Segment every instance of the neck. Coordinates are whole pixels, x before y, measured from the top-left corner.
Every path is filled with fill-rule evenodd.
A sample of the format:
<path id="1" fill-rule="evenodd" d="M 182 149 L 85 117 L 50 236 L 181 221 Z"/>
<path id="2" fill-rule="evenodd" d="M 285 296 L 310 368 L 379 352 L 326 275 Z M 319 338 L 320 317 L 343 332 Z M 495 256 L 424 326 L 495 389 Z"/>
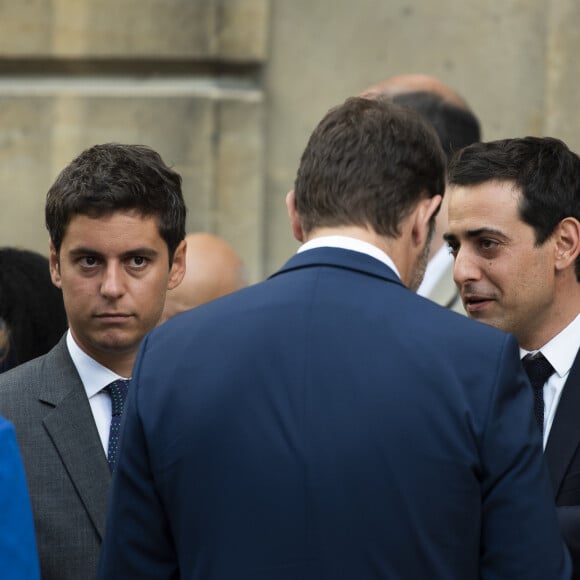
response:
<path id="1" fill-rule="evenodd" d="M 561 332 L 577 317 L 580 312 L 580 283 L 574 281 L 573 285 L 568 286 L 567 291 L 558 293 L 558 299 L 553 301 L 549 308 L 544 309 L 542 315 L 533 319 L 534 328 L 524 329 L 517 337 L 521 347 L 530 351 L 540 349 Z"/>

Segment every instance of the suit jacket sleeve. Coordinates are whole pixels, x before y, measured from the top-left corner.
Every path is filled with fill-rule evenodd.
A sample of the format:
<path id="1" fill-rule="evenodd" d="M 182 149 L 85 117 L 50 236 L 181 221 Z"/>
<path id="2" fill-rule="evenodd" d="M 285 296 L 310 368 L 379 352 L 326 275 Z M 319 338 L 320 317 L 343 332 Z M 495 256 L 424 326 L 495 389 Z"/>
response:
<path id="1" fill-rule="evenodd" d="M 544 578 L 559 579 L 570 578 L 571 570 L 570 559 L 561 537 L 548 474 L 543 458 L 542 446 L 533 413 L 532 391 L 524 375 L 519 359 L 517 345 L 513 337 L 508 337 L 498 370 L 494 393 L 485 423 L 482 444 L 482 531 L 481 578 Z M 529 570 L 530 555 L 535 563 L 532 577 Z"/>
<path id="2" fill-rule="evenodd" d="M 113 477 L 105 537 L 101 551 L 98 577 L 104 580 L 131 578 L 163 580 L 177 579 L 179 575 L 174 547 L 166 516 L 155 488 L 154 475 L 151 469 L 148 454 L 148 447 L 139 411 L 139 392 L 141 359 L 148 343 L 146 338 L 137 361 L 123 417 L 117 466 Z"/>
<path id="3" fill-rule="evenodd" d="M 40 577 L 32 515 L 23 466 L 20 456 L 13 427 L 9 422 L 0 418 L 0 561 L 2 569 L 2 578 L 17 580 L 34 580 Z"/>

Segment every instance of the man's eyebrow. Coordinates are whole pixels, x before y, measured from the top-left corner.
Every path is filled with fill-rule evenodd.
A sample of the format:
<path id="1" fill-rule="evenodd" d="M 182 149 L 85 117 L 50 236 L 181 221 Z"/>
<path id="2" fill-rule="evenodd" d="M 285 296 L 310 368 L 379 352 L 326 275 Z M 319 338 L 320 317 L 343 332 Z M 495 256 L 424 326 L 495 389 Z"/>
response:
<path id="1" fill-rule="evenodd" d="M 500 230 L 490 227 L 484 227 L 480 228 L 465 231 L 465 237 L 470 238 L 475 238 L 484 235 L 493 235 L 507 239 L 506 234 Z M 458 239 L 456 235 L 449 232 L 445 232 L 442 237 L 445 241 L 450 242 L 455 241 Z"/>
<path id="2" fill-rule="evenodd" d="M 158 251 L 151 248 L 143 247 L 141 248 L 137 248 L 129 250 L 122 255 L 127 256 L 137 256 L 150 257 L 154 257 L 158 255 Z"/>
<path id="3" fill-rule="evenodd" d="M 122 254 L 123 257 L 141 256 L 145 257 L 152 258 L 158 255 L 158 251 L 151 248 L 145 247 L 138 247 L 127 251 Z M 83 256 L 87 255 L 94 256 L 102 256 L 103 254 L 96 250 L 89 247 L 77 247 L 70 250 L 69 254 L 73 256 Z"/>

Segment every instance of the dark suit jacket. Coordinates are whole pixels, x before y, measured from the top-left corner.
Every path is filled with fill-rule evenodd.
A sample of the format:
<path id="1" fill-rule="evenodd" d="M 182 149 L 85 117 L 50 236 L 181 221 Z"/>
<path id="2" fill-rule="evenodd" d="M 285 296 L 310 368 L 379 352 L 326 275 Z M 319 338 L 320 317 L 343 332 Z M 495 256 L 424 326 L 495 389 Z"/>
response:
<path id="1" fill-rule="evenodd" d="M 572 557 L 574 572 L 573 576 L 574 580 L 580 580 L 580 351 L 576 357 L 563 391 L 549 436 L 545 452 L 545 456 L 552 484 L 561 525 L 564 536 Z"/>
<path id="2" fill-rule="evenodd" d="M 444 309 L 406 289 L 387 266 L 366 255 L 342 249 L 323 248 L 300 253 L 269 280 L 183 314 L 154 330 L 142 345 L 124 419 L 120 458 L 114 481 L 100 569 L 101 580 L 150 579 L 227 580 L 508 579 L 568 579 L 571 567 L 561 537 L 532 408 L 532 394 L 521 367 L 516 339 Z"/>
<path id="3" fill-rule="evenodd" d="M 64 337 L 53 349 L 45 355 L 0 375 L 0 413 L 14 423 L 25 468 L 32 505 L 43 580 L 88 580 L 96 576 L 98 553 L 104 530 L 108 489 L 110 482 L 110 472 L 85 391 L 68 351 Z"/>

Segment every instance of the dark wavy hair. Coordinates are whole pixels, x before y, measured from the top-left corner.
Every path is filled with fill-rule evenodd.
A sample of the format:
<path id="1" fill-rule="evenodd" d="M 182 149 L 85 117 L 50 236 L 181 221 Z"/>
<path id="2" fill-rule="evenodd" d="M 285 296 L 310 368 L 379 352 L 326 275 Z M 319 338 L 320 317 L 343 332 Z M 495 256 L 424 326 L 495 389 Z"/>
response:
<path id="1" fill-rule="evenodd" d="M 160 234 L 166 243 L 169 251 L 169 261 L 171 265 L 176 248 L 185 236 L 186 209 L 182 193 L 180 175 L 166 165 L 158 153 L 143 145 L 126 145 L 113 143 L 94 146 L 84 151 L 63 170 L 47 193 L 45 211 L 46 224 L 52 242 L 58 254 L 67 227 L 72 217 L 79 214 L 97 217 L 109 214 L 119 210 L 135 210 L 143 216 L 154 216 L 157 220 Z"/>
<path id="2" fill-rule="evenodd" d="M 521 193 L 519 208 L 520 218 L 534 229 L 536 245 L 541 245 L 552 235 L 560 221 L 567 217 L 573 217 L 580 221 L 580 158 L 565 145 L 561 140 L 549 137 L 527 137 L 500 140 L 470 145 L 457 153 L 450 162 L 448 180 L 451 185 L 475 185 L 491 180 L 512 182 Z M 575 262 L 576 277 L 580 283 L 580 255 Z"/>
<path id="3" fill-rule="evenodd" d="M 355 97 L 330 110 L 314 130 L 302 155 L 295 184 L 295 206 L 305 234 L 316 228 L 349 225 L 369 227 L 381 236 L 396 237 L 400 234 L 399 225 L 421 198 L 444 194 L 446 160 L 435 131 L 418 113 L 382 98 L 372 99 Z"/>

